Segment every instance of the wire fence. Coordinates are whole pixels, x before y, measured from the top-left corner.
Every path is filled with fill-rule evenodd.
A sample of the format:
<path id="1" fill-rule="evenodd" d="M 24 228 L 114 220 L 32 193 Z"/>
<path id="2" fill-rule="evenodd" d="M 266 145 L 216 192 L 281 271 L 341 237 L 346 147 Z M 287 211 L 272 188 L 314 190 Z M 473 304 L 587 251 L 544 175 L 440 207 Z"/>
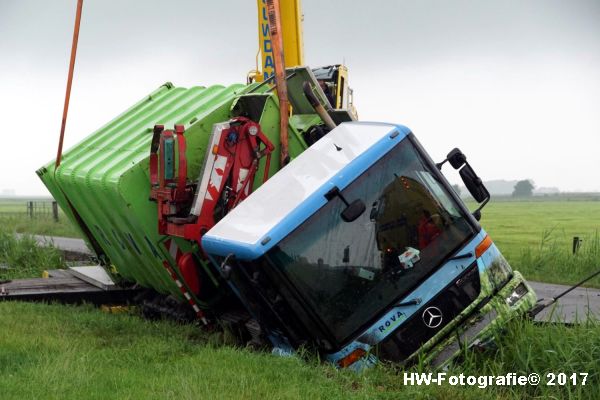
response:
<path id="1" fill-rule="evenodd" d="M 0 216 L 26 216 L 32 219 L 51 218 L 55 221 L 59 222 L 59 209 L 56 201 L 25 201 L 21 202 L 11 202 L 8 204 L 0 204 Z"/>

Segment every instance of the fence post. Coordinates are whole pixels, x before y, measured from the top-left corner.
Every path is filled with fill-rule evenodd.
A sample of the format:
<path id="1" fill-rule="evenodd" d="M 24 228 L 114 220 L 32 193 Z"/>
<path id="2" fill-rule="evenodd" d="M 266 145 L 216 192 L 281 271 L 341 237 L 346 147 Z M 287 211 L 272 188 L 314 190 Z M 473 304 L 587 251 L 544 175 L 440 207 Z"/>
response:
<path id="1" fill-rule="evenodd" d="M 577 236 L 575 236 L 574 238 L 573 236 L 572 253 L 575 254 L 576 254 L 581 246 L 583 239 Z"/>
<path id="2" fill-rule="evenodd" d="M 59 221 L 58 206 L 56 201 L 53 201 L 52 204 L 52 212 L 54 221 L 57 222 Z"/>
<path id="3" fill-rule="evenodd" d="M 33 201 L 29 201 L 28 204 L 28 213 L 31 219 L 33 219 L 34 211 L 34 205 Z"/>

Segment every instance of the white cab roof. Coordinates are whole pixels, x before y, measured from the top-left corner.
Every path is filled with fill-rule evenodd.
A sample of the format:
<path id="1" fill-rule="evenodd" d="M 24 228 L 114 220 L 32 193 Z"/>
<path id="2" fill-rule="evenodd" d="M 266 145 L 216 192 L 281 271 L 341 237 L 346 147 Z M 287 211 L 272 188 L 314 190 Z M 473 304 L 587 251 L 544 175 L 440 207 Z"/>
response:
<path id="1" fill-rule="evenodd" d="M 232 241 L 245 244 L 255 244 L 271 231 L 279 222 L 358 156 L 379 141 L 386 135 L 395 130 L 397 126 L 392 124 L 357 122 L 347 122 L 338 126 L 302 153 L 260 187 L 215 225 L 206 235 L 212 239 Z"/>

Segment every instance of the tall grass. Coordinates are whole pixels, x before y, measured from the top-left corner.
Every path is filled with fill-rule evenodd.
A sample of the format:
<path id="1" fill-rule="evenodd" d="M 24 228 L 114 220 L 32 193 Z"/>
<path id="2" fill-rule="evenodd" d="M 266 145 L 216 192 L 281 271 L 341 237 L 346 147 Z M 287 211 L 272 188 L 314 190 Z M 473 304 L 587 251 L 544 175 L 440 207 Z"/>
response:
<path id="1" fill-rule="evenodd" d="M 34 277 L 40 277 L 44 270 L 51 269 L 61 268 L 65 265 L 62 253 L 57 249 L 51 246 L 45 247 L 40 247 L 32 236 L 28 235 L 24 235 L 17 238 L 11 233 L 0 231 L 0 281 L 4 280 Z"/>
<path id="2" fill-rule="evenodd" d="M 126 398 L 131 399 L 220 399 L 351 399 L 580 399 L 597 399 L 600 392 L 599 366 L 600 352 L 600 327 L 593 322 L 573 327 L 554 325 L 536 325 L 528 321 L 513 321 L 499 340 L 497 350 L 483 353 L 469 352 L 462 363 L 454 365 L 446 372 L 450 375 L 505 375 L 512 372 L 523 376 L 535 372 L 541 375 L 544 383 L 537 386 L 490 386 L 486 388 L 454 386 L 448 384 L 424 386 L 403 385 L 404 370 L 388 365 L 381 365 L 360 374 L 319 363 L 315 358 L 306 361 L 296 357 L 277 357 L 269 354 L 215 343 L 205 334 L 192 325 L 177 325 L 167 321 L 148 321 L 129 315 L 104 314 L 90 307 L 5 303 L 0 302 L 3 326 L 0 330 L 0 389 L 3 399 L 41 398 L 80 399 Z M 575 372 L 589 373 L 585 386 L 569 383 L 565 386 L 545 386 L 545 376 L 547 372 L 571 374 Z M 411 368 L 405 372 L 429 372 L 427 366 Z"/>
<path id="3" fill-rule="evenodd" d="M 535 372 L 540 375 L 543 384 L 536 386 L 514 387 L 496 387 L 492 389 L 499 397 L 514 398 L 568 398 L 577 399 L 586 398 L 595 399 L 600 395 L 600 372 L 599 368 L 600 352 L 600 325 L 593 319 L 582 324 L 570 327 L 563 325 L 536 325 L 526 320 L 514 320 L 508 327 L 504 335 L 499 338 L 498 348 L 494 353 L 480 354 L 468 352 L 464 364 L 453 367 L 453 373 L 461 373 L 476 375 L 505 375 L 510 372 L 525 375 Z M 586 385 L 582 385 L 582 376 L 578 375 L 576 386 L 570 380 L 567 385 L 546 386 L 548 373 L 564 373 L 570 376 L 574 373 L 588 373 Z"/>
<path id="4" fill-rule="evenodd" d="M 574 284 L 600 269 L 600 235 L 597 231 L 592 235 L 584 239 L 580 248 L 575 254 L 564 246 L 564 240 L 557 230 L 545 230 L 542 235 L 540 243 L 537 247 L 528 247 L 522 248 L 517 264 L 513 266 L 524 274 L 529 280 L 538 280 L 549 283 Z M 586 286 L 600 287 L 600 276 L 586 282 Z"/>

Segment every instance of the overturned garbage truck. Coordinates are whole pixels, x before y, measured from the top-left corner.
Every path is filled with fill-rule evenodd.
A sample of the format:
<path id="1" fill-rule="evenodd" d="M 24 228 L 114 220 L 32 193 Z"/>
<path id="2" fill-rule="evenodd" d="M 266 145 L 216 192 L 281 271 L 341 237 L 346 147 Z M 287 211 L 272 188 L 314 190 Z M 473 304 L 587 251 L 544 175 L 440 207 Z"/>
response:
<path id="1" fill-rule="evenodd" d="M 444 162 L 435 165 L 409 129 L 397 124 L 355 122 L 355 112 L 332 108 L 311 69 L 298 67 L 285 71 L 291 111 L 287 127 L 289 161 L 280 158 L 280 110 L 277 95 L 268 81 L 243 85 L 179 88 L 167 83 L 65 153 L 57 170 L 52 162 L 38 170 L 39 176 L 116 281 L 148 287 L 157 299 L 171 298 L 171 303 L 184 304 L 203 325 L 225 324 L 236 332 L 240 341 L 269 346 L 279 353 L 292 353 L 301 346 L 315 348 L 323 357 L 341 367 L 360 369 L 383 359 L 406 364 L 419 357 L 435 366 L 445 365 L 465 348 L 489 344 L 508 319 L 523 314 L 535 304 L 535 294 L 520 274 L 513 271 L 479 223 L 480 211 L 490 196 L 460 150 L 454 149 Z M 470 212 L 440 171 L 446 161 L 456 168 L 480 208 Z"/>

